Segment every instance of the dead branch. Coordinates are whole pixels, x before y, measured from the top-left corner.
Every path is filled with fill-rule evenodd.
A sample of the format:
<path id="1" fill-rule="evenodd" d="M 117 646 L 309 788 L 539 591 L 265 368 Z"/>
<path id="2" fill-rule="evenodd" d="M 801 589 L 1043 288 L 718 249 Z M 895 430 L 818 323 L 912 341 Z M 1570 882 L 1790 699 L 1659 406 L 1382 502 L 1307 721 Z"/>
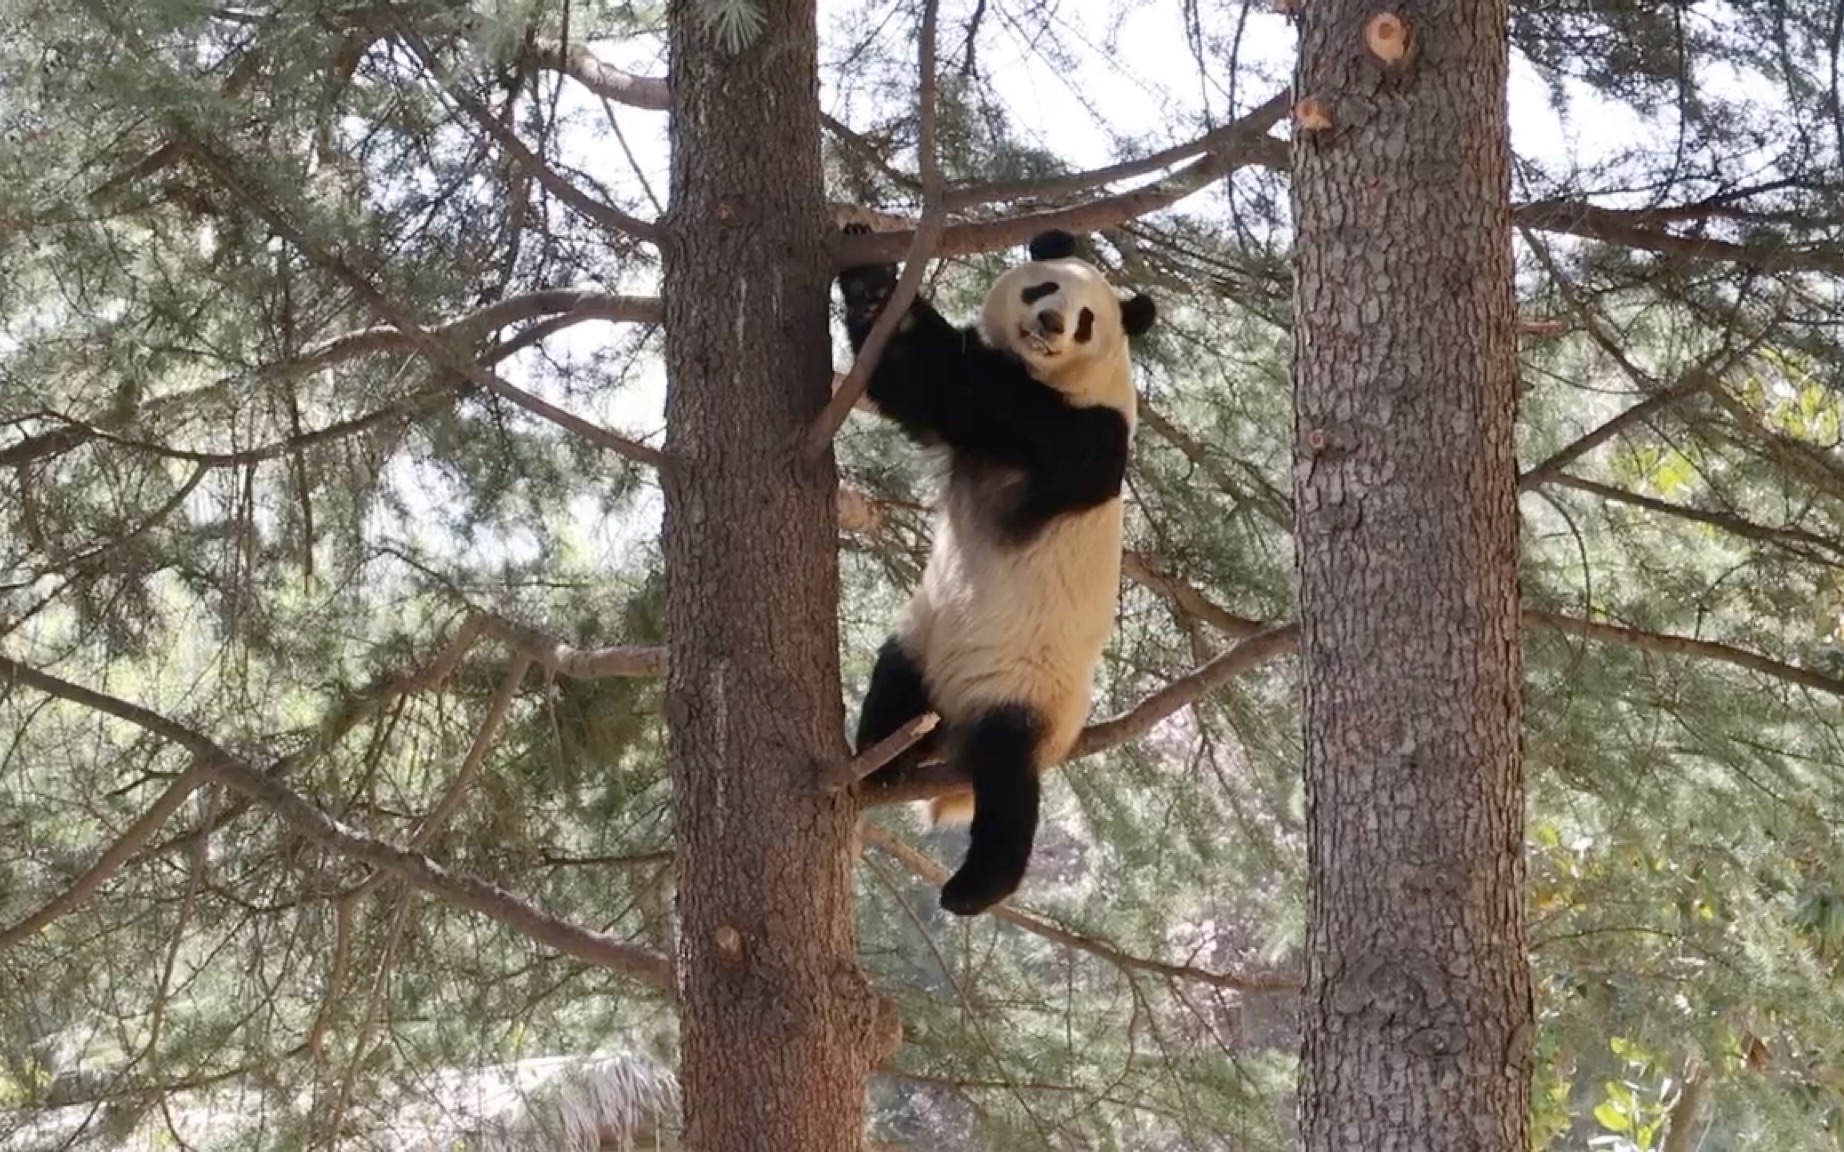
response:
<path id="1" fill-rule="evenodd" d="M 1272 626 L 1244 638 L 1233 647 L 1157 691 L 1125 713 L 1086 728 L 1070 756 L 1074 758 L 1087 756 L 1119 745 L 1147 733 L 1160 722 L 1215 690 L 1237 675 L 1292 650 L 1297 646 L 1297 627 L 1290 623 Z"/>
<path id="2" fill-rule="evenodd" d="M 803 449 L 808 459 L 818 461 L 852 409 L 863 394 L 879 359 L 917 296 L 928 260 L 946 223 L 937 141 L 936 25 L 939 0 L 926 0 L 919 35 L 919 114 L 918 155 L 923 187 L 922 217 L 905 254 L 903 270 L 891 298 L 886 301 L 851 369 L 811 427 Z"/>
<path id="3" fill-rule="evenodd" d="M 1066 760 L 1085 757 L 1114 747 L 1145 734 L 1164 719 L 1207 695 L 1238 674 L 1292 650 L 1297 643 L 1297 627 L 1291 623 L 1267 627 L 1155 692 L 1129 711 L 1087 727 Z M 967 791 L 970 785 L 952 764 L 938 761 L 911 772 L 900 784 L 860 791 L 861 803 L 867 807 L 878 807 Z"/>
<path id="4" fill-rule="evenodd" d="M 913 719 L 854 758 L 828 766 L 819 775 L 819 787 L 825 791 L 834 791 L 851 786 L 884 766 L 937 727 L 940 716 L 931 712 Z"/>
<path id="5" fill-rule="evenodd" d="M 670 963 L 663 957 L 603 933 L 584 929 L 543 911 L 491 883 L 452 873 L 426 856 L 354 831 L 325 813 L 275 777 L 235 756 L 204 735 L 137 704 L 90 689 L 0 655 L 0 676 L 44 693 L 123 720 L 192 753 L 206 777 L 260 803 L 300 835 L 324 847 L 377 867 L 453 906 L 480 913 L 548 947 L 662 990 L 672 989 Z"/>
<path id="6" fill-rule="evenodd" d="M 1094 956 L 1126 972 L 1143 972 L 1170 979 L 1190 981 L 1237 992 L 1294 992 L 1304 985 L 1298 974 L 1280 972 L 1234 972 L 1205 969 L 1132 955 L 1109 943 L 1067 929 L 1041 917 L 1001 903 L 991 911 L 993 916 L 1058 945 Z M 926 882 L 940 886 L 949 876 L 948 870 L 923 852 L 885 830 L 868 823 L 863 828 L 863 837 Z"/>

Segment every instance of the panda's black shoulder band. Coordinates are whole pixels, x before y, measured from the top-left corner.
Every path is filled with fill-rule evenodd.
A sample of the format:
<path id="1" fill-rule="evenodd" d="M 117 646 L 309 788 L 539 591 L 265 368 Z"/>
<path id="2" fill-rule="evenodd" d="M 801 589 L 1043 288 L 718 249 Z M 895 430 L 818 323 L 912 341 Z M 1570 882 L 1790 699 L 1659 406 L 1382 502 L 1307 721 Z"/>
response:
<path id="1" fill-rule="evenodd" d="M 1058 228 L 1038 233 L 1029 243 L 1028 249 L 1030 257 L 1034 260 L 1050 260 L 1070 258 L 1076 255 L 1078 245 L 1076 237 L 1070 232 Z"/>

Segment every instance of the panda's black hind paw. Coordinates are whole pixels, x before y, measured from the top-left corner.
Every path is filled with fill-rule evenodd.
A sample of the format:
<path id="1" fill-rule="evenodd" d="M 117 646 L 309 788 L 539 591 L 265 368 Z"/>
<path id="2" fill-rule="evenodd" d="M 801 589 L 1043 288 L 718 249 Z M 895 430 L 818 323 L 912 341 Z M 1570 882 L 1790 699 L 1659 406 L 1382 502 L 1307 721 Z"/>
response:
<path id="1" fill-rule="evenodd" d="M 950 878 L 940 891 L 940 905 L 944 910 L 956 915 L 966 917 L 978 915 L 1012 895 L 1019 886 L 1019 879 L 991 869 L 963 867 L 961 871 Z"/>

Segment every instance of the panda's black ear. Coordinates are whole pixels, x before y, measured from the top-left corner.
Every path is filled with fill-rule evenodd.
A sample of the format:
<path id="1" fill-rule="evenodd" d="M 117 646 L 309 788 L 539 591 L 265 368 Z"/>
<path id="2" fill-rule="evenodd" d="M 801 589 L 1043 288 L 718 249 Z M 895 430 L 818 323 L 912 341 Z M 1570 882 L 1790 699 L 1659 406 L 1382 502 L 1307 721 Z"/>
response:
<path id="1" fill-rule="evenodd" d="M 1152 297 L 1140 293 L 1122 300 L 1121 309 L 1123 330 L 1130 339 L 1143 335 L 1153 327 L 1156 319 L 1156 306 Z"/>
<path id="2" fill-rule="evenodd" d="M 1029 256 L 1034 260 L 1053 260 L 1073 257 L 1077 251 L 1077 238 L 1066 230 L 1054 229 L 1045 231 L 1033 237 L 1028 246 Z"/>

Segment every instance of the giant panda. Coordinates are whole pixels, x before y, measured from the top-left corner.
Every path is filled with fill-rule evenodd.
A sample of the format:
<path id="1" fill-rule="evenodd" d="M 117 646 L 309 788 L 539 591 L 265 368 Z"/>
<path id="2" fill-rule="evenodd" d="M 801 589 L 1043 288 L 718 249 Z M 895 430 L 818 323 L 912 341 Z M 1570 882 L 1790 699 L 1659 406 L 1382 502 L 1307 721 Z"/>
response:
<path id="1" fill-rule="evenodd" d="M 973 791 L 930 802 L 935 822 L 972 820 L 966 860 L 940 891 L 941 907 L 959 916 L 977 915 L 1016 892 L 1027 870 L 1039 817 L 1040 774 L 1066 757 L 1086 723 L 1093 673 L 1115 625 L 1123 526 L 1122 489 L 1137 412 L 1128 341 L 1151 330 L 1157 310 L 1147 295 L 1121 296 L 1092 264 L 1077 257 L 1075 236 L 1047 230 L 1029 242 L 1029 261 L 1009 268 L 989 287 L 977 326 L 956 327 L 920 298 L 910 307 L 868 381 L 868 396 L 878 410 L 923 446 L 945 451 L 947 468 L 931 553 L 919 586 L 876 658 L 854 739 L 860 753 L 926 711 L 942 718 L 934 731 L 865 781 L 867 792 L 894 783 L 939 752 Z M 839 274 L 849 345 L 858 354 L 898 278 L 895 264 L 848 268 Z"/>

